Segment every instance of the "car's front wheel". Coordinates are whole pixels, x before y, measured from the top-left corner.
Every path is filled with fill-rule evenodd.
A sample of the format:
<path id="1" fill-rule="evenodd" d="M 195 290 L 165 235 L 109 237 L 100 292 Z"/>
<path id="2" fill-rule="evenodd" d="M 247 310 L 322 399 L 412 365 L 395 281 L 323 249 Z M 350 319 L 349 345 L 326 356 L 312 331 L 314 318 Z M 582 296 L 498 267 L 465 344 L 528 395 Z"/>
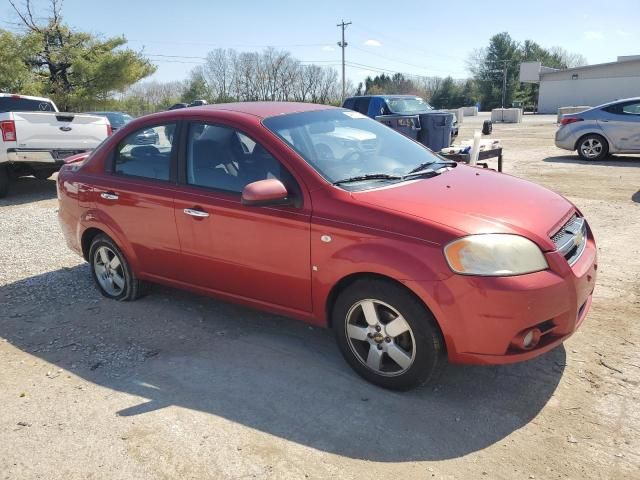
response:
<path id="1" fill-rule="evenodd" d="M 99 234 L 92 241 L 89 253 L 89 260 L 93 277 L 100 292 L 107 298 L 124 301 L 136 299 L 143 295 L 144 287 L 142 281 L 138 280 L 122 252 L 112 239 L 103 234 Z"/>
<path id="2" fill-rule="evenodd" d="M 440 370 L 445 361 L 443 339 L 432 314 L 412 295 L 402 287 L 391 282 L 375 279 L 364 279 L 357 281 L 340 293 L 334 306 L 332 324 L 335 330 L 339 347 L 346 360 L 357 373 L 369 381 L 382 387 L 397 390 L 407 390 L 432 380 Z"/>
<path id="3" fill-rule="evenodd" d="M 590 134 L 581 138 L 578 143 L 577 151 L 580 157 L 584 160 L 596 161 L 606 158 L 609 152 L 609 146 L 607 140 L 602 136 L 595 134 Z"/>

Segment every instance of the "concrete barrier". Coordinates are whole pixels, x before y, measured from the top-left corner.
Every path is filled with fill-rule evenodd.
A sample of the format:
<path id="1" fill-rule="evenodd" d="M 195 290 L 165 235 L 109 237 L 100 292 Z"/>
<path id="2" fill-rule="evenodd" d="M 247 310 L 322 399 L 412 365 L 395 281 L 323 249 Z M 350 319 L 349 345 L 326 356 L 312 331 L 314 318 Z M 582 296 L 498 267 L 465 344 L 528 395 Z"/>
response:
<path id="1" fill-rule="evenodd" d="M 562 107 L 558 108 L 557 121 L 559 124 L 563 115 L 568 114 L 582 112 L 592 107 L 589 106 L 569 106 L 565 107 Z"/>
<path id="2" fill-rule="evenodd" d="M 491 111 L 491 122 L 512 123 L 522 123 L 523 110 L 519 108 L 508 108 L 506 109 L 498 108 Z"/>
<path id="3" fill-rule="evenodd" d="M 464 108 L 459 108 L 457 109 L 449 109 L 445 111 L 447 111 L 454 114 L 459 125 L 463 123 L 464 113 Z"/>
<path id="4" fill-rule="evenodd" d="M 471 106 L 473 107 L 462 107 L 463 112 L 463 116 L 477 116 L 478 114 L 478 108 L 475 106 Z"/>

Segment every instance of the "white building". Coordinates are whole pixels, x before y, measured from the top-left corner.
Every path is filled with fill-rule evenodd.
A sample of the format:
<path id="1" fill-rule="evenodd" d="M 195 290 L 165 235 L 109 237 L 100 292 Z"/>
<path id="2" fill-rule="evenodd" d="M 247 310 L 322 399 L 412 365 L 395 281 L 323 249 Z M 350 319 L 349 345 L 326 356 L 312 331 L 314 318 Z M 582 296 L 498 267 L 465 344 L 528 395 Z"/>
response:
<path id="1" fill-rule="evenodd" d="M 573 106 L 594 106 L 618 99 L 640 96 L 640 55 L 619 57 L 615 62 L 558 70 L 542 66 L 540 62 L 528 62 L 520 64 L 520 81 L 527 83 L 540 83 L 538 106 L 538 113 L 557 113 L 558 107 Z"/>

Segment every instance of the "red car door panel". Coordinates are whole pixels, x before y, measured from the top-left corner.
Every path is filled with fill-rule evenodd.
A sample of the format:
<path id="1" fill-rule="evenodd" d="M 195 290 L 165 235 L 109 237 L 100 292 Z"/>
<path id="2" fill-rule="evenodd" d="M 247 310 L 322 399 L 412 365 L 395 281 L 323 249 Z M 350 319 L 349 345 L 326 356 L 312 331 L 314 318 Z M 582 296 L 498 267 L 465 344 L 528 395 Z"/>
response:
<path id="1" fill-rule="evenodd" d="M 311 311 L 310 252 L 310 215 L 302 210 L 291 207 L 268 208 L 243 206 L 238 195 L 205 191 L 196 187 L 185 186 L 176 195 L 175 206 L 176 224 L 178 229 L 184 262 L 183 275 L 179 280 L 199 286 L 306 312 Z M 185 213 L 184 209 L 193 209 L 207 213 L 208 217 L 197 217 Z"/>

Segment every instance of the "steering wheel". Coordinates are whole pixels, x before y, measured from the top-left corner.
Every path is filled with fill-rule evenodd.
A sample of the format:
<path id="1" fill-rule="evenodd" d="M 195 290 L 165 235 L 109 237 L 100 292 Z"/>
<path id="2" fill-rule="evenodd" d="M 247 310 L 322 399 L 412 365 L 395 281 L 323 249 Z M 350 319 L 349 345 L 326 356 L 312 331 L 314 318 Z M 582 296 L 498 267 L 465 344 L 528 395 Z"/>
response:
<path id="1" fill-rule="evenodd" d="M 363 155 L 361 151 L 353 149 L 352 150 L 348 152 L 343 156 L 341 161 L 344 163 L 352 163 L 362 159 Z"/>
<path id="2" fill-rule="evenodd" d="M 335 161 L 335 156 L 334 158 L 333 152 L 329 146 L 323 143 L 320 143 L 314 146 L 319 160 L 324 160 Z"/>

